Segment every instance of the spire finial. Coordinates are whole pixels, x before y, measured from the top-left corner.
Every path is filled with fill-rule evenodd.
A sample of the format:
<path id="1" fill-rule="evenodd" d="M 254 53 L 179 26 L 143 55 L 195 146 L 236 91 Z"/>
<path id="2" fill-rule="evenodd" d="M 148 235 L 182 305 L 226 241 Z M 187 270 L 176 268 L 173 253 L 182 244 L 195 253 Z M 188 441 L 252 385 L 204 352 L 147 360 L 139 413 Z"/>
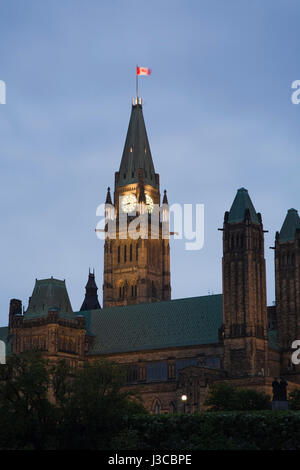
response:
<path id="1" fill-rule="evenodd" d="M 164 191 L 163 204 L 168 204 L 167 193 L 166 188 Z"/>
<path id="2" fill-rule="evenodd" d="M 107 194 L 105 203 L 108 204 L 112 204 L 111 194 L 110 191 L 110 187 L 108 187 L 107 190 Z"/>

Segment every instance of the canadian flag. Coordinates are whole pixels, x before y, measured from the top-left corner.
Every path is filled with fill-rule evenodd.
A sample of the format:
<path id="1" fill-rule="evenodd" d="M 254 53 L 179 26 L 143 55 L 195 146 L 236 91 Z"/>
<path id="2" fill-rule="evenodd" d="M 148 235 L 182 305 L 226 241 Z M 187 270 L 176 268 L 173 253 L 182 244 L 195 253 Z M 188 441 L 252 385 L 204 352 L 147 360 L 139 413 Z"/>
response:
<path id="1" fill-rule="evenodd" d="M 141 67 L 137 66 L 137 75 L 151 75 L 151 69 L 149 68 Z"/>

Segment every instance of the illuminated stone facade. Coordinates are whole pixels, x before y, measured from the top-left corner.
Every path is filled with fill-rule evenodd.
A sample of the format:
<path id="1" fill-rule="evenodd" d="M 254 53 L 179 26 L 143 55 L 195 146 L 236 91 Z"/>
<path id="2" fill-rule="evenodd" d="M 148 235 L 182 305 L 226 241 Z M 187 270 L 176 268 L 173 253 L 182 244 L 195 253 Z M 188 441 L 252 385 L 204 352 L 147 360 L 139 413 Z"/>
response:
<path id="1" fill-rule="evenodd" d="M 64 281 L 51 278 L 37 281 L 26 311 L 22 312 L 22 302 L 14 298 L 10 304 L 9 325 L 0 329 L 0 338 L 6 342 L 7 352 L 19 353 L 29 350 L 40 350 L 52 360 L 65 359 L 74 369 L 84 362 L 104 358 L 121 363 L 127 370 L 127 387 L 137 390 L 152 413 L 196 412 L 202 409 L 209 384 L 220 381 L 265 391 L 271 395 L 271 386 L 274 376 L 284 376 L 292 387 L 300 383 L 299 368 L 291 363 L 291 343 L 300 336 L 300 220 L 296 209 L 290 210 L 275 243 L 276 305 L 267 308 L 264 245 L 264 231 L 261 214 L 256 212 L 247 190 L 241 187 L 237 193 L 230 210 L 225 213 L 223 228 L 223 294 L 217 295 L 171 300 L 170 265 L 170 251 L 169 240 L 162 237 L 162 222 L 160 222 L 157 239 L 127 239 L 117 223 L 115 237 L 106 237 L 104 247 L 103 308 L 99 304 L 94 273 L 89 273 L 85 296 L 80 312 L 73 312 Z M 119 171 L 115 175 L 113 199 L 108 188 L 106 206 L 111 218 L 117 218 L 121 211 L 128 213 L 127 225 L 135 218 L 129 212 L 135 208 L 138 215 L 144 211 L 151 213 L 152 204 L 168 204 L 166 191 L 161 199 L 159 177 L 155 172 L 144 121 L 141 102 L 139 98 L 133 103 L 129 126 Z M 187 396 L 186 403 L 181 400 L 182 394 Z"/>

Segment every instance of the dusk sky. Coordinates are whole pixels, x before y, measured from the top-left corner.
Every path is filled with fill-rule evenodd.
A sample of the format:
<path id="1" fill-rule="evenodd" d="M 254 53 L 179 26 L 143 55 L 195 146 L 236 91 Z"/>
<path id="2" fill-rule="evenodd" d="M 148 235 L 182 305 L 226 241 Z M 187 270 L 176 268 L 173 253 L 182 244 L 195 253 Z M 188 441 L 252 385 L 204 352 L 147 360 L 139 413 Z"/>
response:
<path id="1" fill-rule="evenodd" d="M 0 5 L 0 79 L 5 81 L 7 89 L 6 105 L 0 104 L 0 160 L 1 230 L 0 325 L 6 325 L 10 298 L 22 299 L 26 308 L 36 280 L 51 277 L 65 279 L 73 309 L 78 311 L 83 300 L 89 267 L 95 269 L 100 301 L 102 305 L 103 244 L 95 235 L 97 206 L 105 200 L 107 186 L 114 186 L 114 174 L 119 168 L 131 110 L 131 100 L 135 93 L 135 64 L 152 68 L 152 76 L 140 78 L 140 95 L 143 99 L 143 111 L 156 172 L 160 174 L 161 190 L 167 189 L 170 203 L 203 203 L 205 207 L 205 244 L 201 251 L 185 251 L 183 241 L 171 240 L 171 271 L 172 299 L 222 292 L 222 232 L 216 230 L 223 225 L 224 212 L 230 208 L 238 188 L 247 188 L 257 211 L 261 212 L 265 230 L 265 248 L 267 267 L 268 305 L 274 301 L 274 252 L 268 248 L 274 244 L 275 231 L 280 230 L 288 208 L 300 209 L 299 185 L 300 163 L 300 105 L 291 104 L 292 82 L 300 78 L 299 50 L 300 46 L 300 2 L 296 0 L 158 0 L 147 1 L 117 0 L 1 0 Z"/>

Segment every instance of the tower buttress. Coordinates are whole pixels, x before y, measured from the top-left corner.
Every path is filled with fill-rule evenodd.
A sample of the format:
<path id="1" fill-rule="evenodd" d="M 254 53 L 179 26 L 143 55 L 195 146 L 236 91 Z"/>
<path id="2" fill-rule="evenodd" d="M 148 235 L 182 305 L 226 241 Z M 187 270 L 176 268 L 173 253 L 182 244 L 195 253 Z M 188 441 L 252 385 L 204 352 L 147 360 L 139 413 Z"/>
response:
<path id="1" fill-rule="evenodd" d="M 291 357 L 293 350 L 290 348 L 294 340 L 300 339 L 300 218 L 296 209 L 289 209 L 280 232 L 276 232 L 275 247 L 275 280 L 276 302 L 276 311 L 278 330 L 278 343 L 282 353 L 282 372 L 286 374 L 289 373 L 300 373 L 299 366 L 291 365 Z"/>
<path id="2" fill-rule="evenodd" d="M 242 188 L 238 190 L 230 211 L 225 213 L 223 229 L 223 317 L 224 341 L 224 366 L 231 376 L 256 376 L 268 374 L 267 365 L 267 317 L 265 261 L 264 254 L 264 232 L 260 213 L 256 212 L 246 189 Z"/>
<path id="3" fill-rule="evenodd" d="M 17 315 L 21 315 L 22 313 L 22 304 L 21 300 L 17 299 L 12 299 L 10 300 L 9 315 L 9 331 L 11 331 L 13 323 L 14 316 Z"/>

